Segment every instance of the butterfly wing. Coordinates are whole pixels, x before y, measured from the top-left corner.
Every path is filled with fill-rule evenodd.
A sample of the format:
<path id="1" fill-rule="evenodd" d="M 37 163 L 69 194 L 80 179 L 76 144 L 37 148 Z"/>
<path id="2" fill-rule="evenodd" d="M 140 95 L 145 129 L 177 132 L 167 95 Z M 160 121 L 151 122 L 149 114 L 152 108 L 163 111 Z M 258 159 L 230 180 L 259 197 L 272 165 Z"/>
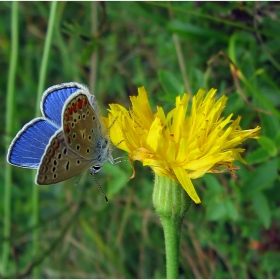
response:
<path id="1" fill-rule="evenodd" d="M 43 94 L 41 104 L 41 111 L 44 116 L 54 122 L 60 127 L 61 127 L 61 118 L 62 110 L 66 100 L 73 94 L 79 90 L 88 91 L 86 87 L 85 86 L 78 83 L 72 82 L 68 83 L 64 83 L 50 87 Z"/>
<path id="2" fill-rule="evenodd" d="M 61 130 L 59 130 L 52 136 L 50 140 L 46 150 L 42 157 L 36 176 L 35 183 L 39 185 L 45 185 L 57 183 L 66 180 L 79 174 L 86 170 L 92 166 L 92 162 L 82 157 L 70 149 L 66 144 L 65 139 Z"/>
<path id="3" fill-rule="evenodd" d="M 8 162 L 13 165 L 25 168 L 38 168 L 40 161 L 48 143 L 50 138 L 53 136 L 58 129 L 53 123 L 44 118 L 40 117 L 34 119 L 25 125 L 18 133 L 13 140 L 8 150 L 7 159 Z"/>
<path id="4" fill-rule="evenodd" d="M 74 151 L 83 157 L 90 160 L 95 164 L 102 164 L 102 156 L 106 157 L 105 153 L 109 150 L 109 140 L 103 134 L 103 126 L 98 109 L 96 101 L 93 95 L 90 95 L 79 91 L 70 97 L 66 102 L 63 111 L 62 121 L 63 125 L 62 127 L 67 145 Z"/>

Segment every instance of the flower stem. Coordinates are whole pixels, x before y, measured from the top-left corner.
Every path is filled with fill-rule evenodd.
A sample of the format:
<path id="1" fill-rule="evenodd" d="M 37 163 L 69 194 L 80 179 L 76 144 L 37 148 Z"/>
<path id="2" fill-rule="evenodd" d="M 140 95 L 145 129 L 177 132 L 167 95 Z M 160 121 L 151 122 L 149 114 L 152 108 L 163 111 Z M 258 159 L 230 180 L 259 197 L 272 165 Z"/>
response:
<path id="1" fill-rule="evenodd" d="M 160 217 L 163 227 L 165 241 L 166 257 L 166 270 L 168 279 L 173 278 L 178 278 L 179 256 L 180 227 L 185 213 L 187 212 L 191 203 L 191 199 L 190 198 L 182 187 L 172 180 L 168 178 L 156 175 L 155 176 L 155 181 L 153 195 L 153 203 L 156 211 Z"/>
<path id="2" fill-rule="evenodd" d="M 176 220 L 175 221 L 169 218 L 163 217 L 162 216 L 161 220 L 163 227 L 165 243 L 166 257 L 166 278 L 169 279 L 176 279 L 178 278 L 179 256 L 179 248 L 180 236 L 179 231 L 180 221 Z"/>

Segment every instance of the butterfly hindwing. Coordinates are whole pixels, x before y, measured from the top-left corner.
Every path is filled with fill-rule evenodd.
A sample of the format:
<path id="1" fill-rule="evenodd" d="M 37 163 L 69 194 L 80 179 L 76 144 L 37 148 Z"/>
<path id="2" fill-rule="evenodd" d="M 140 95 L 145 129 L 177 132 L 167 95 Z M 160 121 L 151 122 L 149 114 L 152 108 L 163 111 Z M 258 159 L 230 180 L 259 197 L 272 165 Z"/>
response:
<path id="1" fill-rule="evenodd" d="M 25 125 L 18 133 L 15 137 L 10 146 L 8 152 L 7 156 L 7 160 L 10 164 L 26 168 L 37 168 L 43 155 L 50 138 L 51 138 L 58 129 L 53 123 L 44 118 L 40 117 L 34 119 Z"/>
<path id="2" fill-rule="evenodd" d="M 41 160 L 41 162 L 37 172 L 37 175 L 35 181 L 38 185 L 45 185 L 57 183 L 68 179 L 77 175 L 86 170 L 92 166 L 92 162 L 82 157 L 70 149 L 66 144 L 65 139 L 63 136 L 63 132 L 60 130 L 55 133 L 55 134 L 50 140 L 46 150 Z"/>
<path id="3" fill-rule="evenodd" d="M 102 124 L 98 112 L 95 111 L 88 94 L 81 92 L 76 92 L 78 93 L 72 96 L 67 101 L 63 110 L 63 130 L 65 137 L 66 143 L 71 149 L 85 158 L 93 161 L 98 160 L 99 153 L 102 153 L 102 145 L 104 141 L 103 135 Z"/>

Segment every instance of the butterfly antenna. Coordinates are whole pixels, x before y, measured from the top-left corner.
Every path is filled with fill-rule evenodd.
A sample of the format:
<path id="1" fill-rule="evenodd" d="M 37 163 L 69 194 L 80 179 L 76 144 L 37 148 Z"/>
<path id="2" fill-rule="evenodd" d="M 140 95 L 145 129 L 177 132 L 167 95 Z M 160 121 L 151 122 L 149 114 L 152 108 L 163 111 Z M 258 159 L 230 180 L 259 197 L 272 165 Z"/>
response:
<path id="1" fill-rule="evenodd" d="M 125 140 L 122 140 L 114 146 L 113 147 L 112 149 L 111 147 L 111 152 L 112 152 Z"/>
<path id="2" fill-rule="evenodd" d="M 96 183 L 99 187 L 102 192 L 107 203 L 108 203 L 108 199 L 104 191 L 101 186 L 96 179 L 95 174 L 91 173 L 91 174 L 93 177 Z"/>
<path id="3" fill-rule="evenodd" d="M 117 116 L 106 130 L 105 133 L 106 135 L 108 132 L 115 122 L 117 120 L 118 116 Z"/>
<path id="4" fill-rule="evenodd" d="M 83 171 L 82 173 L 78 180 L 74 185 L 74 186 L 78 186 L 77 185 L 80 181 L 84 173 Z"/>

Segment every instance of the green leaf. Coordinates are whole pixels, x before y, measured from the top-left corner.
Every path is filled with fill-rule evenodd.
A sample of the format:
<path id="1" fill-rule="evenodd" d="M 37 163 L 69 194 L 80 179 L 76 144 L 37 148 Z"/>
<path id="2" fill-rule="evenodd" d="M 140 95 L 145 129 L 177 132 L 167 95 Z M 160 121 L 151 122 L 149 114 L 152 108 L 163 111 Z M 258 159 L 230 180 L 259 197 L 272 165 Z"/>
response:
<path id="1" fill-rule="evenodd" d="M 261 136 L 259 140 L 259 143 L 262 147 L 264 149 L 272 156 L 273 156 L 273 157 L 277 155 L 277 148 L 276 148 L 274 143 L 270 138 L 265 136 Z"/>
<path id="2" fill-rule="evenodd" d="M 264 162 L 264 161 L 270 157 L 269 153 L 264 148 L 260 148 L 254 151 L 245 158 L 245 161 L 250 165 L 251 165 Z"/>
<path id="3" fill-rule="evenodd" d="M 229 199 L 228 198 L 225 202 L 225 204 L 227 215 L 229 218 L 235 221 L 238 219 L 238 212 L 233 202 Z"/>
<path id="4" fill-rule="evenodd" d="M 208 202 L 206 206 L 206 219 L 209 221 L 217 221 L 223 218 L 227 215 L 227 209 L 224 201 L 221 201 L 215 200 L 215 197 L 213 197 L 213 200 Z"/>
<path id="5" fill-rule="evenodd" d="M 231 219 L 235 221 L 238 219 L 238 213 L 236 208 L 232 201 L 229 199 L 222 200 L 222 196 L 212 196 L 212 199 L 208 200 L 208 202 L 206 206 L 206 219 L 209 221 L 217 221 L 221 219 Z"/>
<path id="6" fill-rule="evenodd" d="M 262 129 L 262 135 L 266 135 L 267 137 L 274 138 L 276 135 L 280 130 L 280 124 L 278 119 L 274 116 L 264 114 L 260 114 L 261 125 Z"/>
<path id="7" fill-rule="evenodd" d="M 257 192 L 259 193 L 256 193 L 251 197 L 252 201 L 253 207 L 256 213 L 257 213 L 265 228 L 267 229 L 270 227 L 271 221 L 271 213 L 266 196 L 261 192 Z"/>
<path id="8" fill-rule="evenodd" d="M 177 94 L 183 93 L 182 81 L 179 81 L 174 74 L 168 71 L 164 70 L 159 70 L 158 73 L 158 77 L 161 85 L 166 93 L 174 96 L 175 95 L 179 95 Z"/>
<path id="9" fill-rule="evenodd" d="M 277 148 L 280 149 L 280 131 L 278 131 L 277 136 L 276 134 L 274 142 Z"/>
<path id="10" fill-rule="evenodd" d="M 272 272 L 279 271 L 280 255 L 278 251 L 274 252 L 270 251 L 267 251 L 264 255 L 262 264 L 264 269 L 269 272 Z M 279 276 L 278 277 L 276 276 L 275 278 L 278 278 Z"/>
<path id="11" fill-rule="evenodd" d="M 106 164 L 108 165 L 104 165 L 103 169 L 107 174 L 111 174 L 112 178 L 110 185 L 110 187 L 106 191 L 106 195 L 107 195 L 109 200 L 116 194 L 120 192 L 127 184 L 127 181 L 129 176 L 121 169 L 114 165 Z"/>
<path id="12" fill-rule="evenodd" d="M 241 188 L 241 193 L 245 196 L 250 196 L 255 193 L 270 186 L 272 182 L 276 179 L 278 175 L 277 171 L 278 163 L 278 159 L 276 158 L 259 166 L 244 183 L 244 186 L 242 190 Z"/>
<path id="13" fill-rule="evenodd" d="M 228 40 L 228 36 L 216 31 L 211 30 L 208 28 L 200 27 L 197 25 L 192 24 L 177 20 L 174 20 L 167 25 L 168 30 L 174 33 L 176 33 L 185 37 L 188 37 L 196 39 L 209 38 L 214 38 L 219 41 L 222 41 L 227 42 Z"/>
<path id="14" fill-rule="evenodd" d="M 223 188 L 220 183 L 216 177 L 210 174 L 205 174 L 202 178 L 205 183 L 207 187 L 207 191 L 211 191 L 212 193 L 221 194 L 223 192 Z"/>

